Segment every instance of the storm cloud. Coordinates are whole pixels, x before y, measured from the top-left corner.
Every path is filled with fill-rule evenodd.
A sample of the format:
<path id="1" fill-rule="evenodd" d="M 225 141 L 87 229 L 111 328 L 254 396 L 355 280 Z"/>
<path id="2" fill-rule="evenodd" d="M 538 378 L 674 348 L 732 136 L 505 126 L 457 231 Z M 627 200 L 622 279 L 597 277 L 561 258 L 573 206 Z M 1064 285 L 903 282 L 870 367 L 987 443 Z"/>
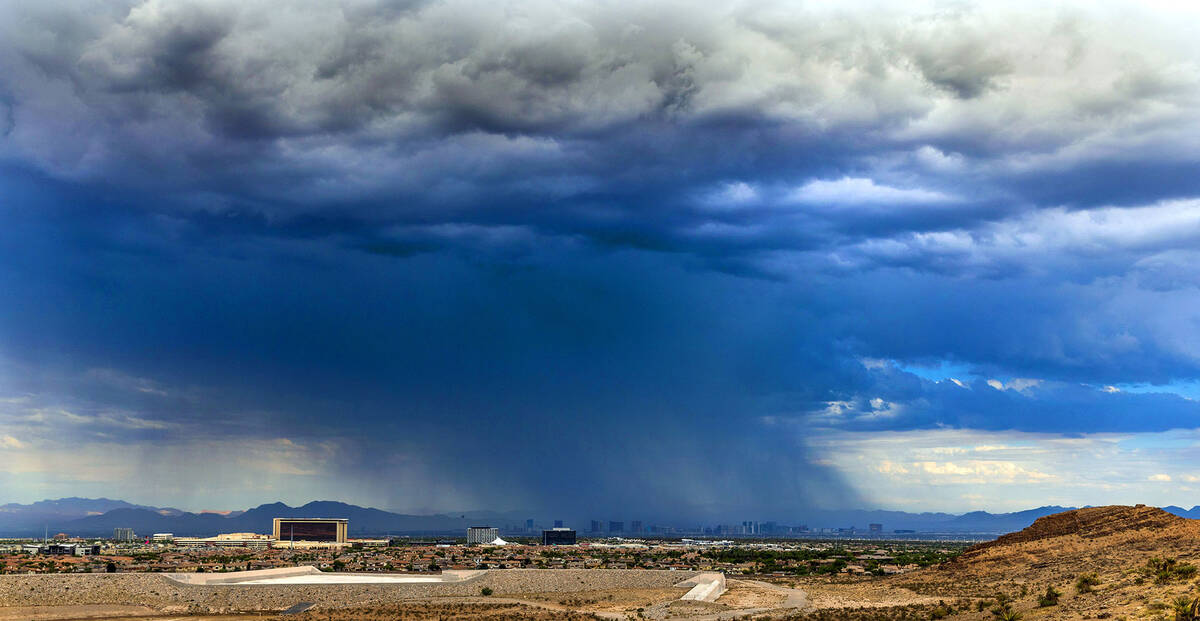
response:
<path id="1" fill-rule="evenodd" d="M 832 439 L 949 429 L 1048 434 L 1158 433 L 1200 427 L 1200 411 L 1188 386 L 1200 375 L 1195 250 L 1200 237 L 1200 49 L 1186 25 L 1194 14 L 1122 3 L 989 6 L 960 3 L 820 5 L 750 1 L 713 9 L 680 3 L 437 2 L 221 2 L 11 3 L 0 7 L 0 283 L 0 417 L 14 465 L 0 479 L 27 499 L 108 485 L 153 468 L 137 502 L 194 506 L 330 496 L 402 510 L 533 508 L 596 515 L 622 507 L 660 518 L 755 515 L 783 518 L 804 507 L 884 504 L 830 455 Z M 82 438 L 111 470 L 84 483 L 59 464 L 65 446 Z M 242 471 L 270 472 L 265 490 L 243 485 Z M 216 453 L 226 465 L 216 472 L 199 464 Z"/>

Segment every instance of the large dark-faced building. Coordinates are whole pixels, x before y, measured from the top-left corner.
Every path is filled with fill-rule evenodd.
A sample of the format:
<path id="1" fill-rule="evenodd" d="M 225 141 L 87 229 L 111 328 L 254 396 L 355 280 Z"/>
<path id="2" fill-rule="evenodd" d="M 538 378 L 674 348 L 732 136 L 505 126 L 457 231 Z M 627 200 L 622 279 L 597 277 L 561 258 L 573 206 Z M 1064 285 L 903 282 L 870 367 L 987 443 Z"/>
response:
<path id="1" fill-rule="evenodd" d="M 567 528 L 556 528 L 542 531 L 542 545 L 576 545 L 577 542 L 576 533 L 573 529 Z"/>
<path id="2" fill-rule="evenodd" d="M 280 541 L 299 541 L 345 543 L 347 538 L 348 524 L 348 519 L 344 518 L 275 518 L 273 522 L 273 537 Z"/>

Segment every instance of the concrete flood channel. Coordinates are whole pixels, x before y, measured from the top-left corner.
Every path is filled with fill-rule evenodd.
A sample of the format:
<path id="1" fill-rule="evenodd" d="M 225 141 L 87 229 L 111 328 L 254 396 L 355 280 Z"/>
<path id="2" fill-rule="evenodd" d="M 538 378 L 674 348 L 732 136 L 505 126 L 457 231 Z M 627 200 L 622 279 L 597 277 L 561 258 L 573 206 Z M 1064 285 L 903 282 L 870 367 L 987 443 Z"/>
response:
<path id="1" fill-rule="evenodd" d="M 313 566 L 269 569 L 226 573 L 185 573 L 167 574 L 168 578 L 184 584 L 212 586 L 231 585 L 243 586 L 256 585 L 377 584 L 450 583 L 464 582 L 486 574 L 488 570 L 447 570 L 438 575 L 378 575 L 323 572 Z M 705 572 L 676 584 L 677 587 L 692 587 L 680 600 L 714 602 L 726 591 L 726 582 L 724 574 L 716 572 Z"/>
<path id="2" fill-rule="evenodd" d="M 287 584 L 306 585 L 333 584 L 385 584 L 448 583 L 463 582 L 486 573 L 486 570 L 447 570 L 438 575 L 389 575 L 323 572 L 313 566 L 281 568 L 223 573 L 181 573 L 165 574 L 171 579 L 184 584 L 212 586 L 231 585 L 283 585 Z"/>

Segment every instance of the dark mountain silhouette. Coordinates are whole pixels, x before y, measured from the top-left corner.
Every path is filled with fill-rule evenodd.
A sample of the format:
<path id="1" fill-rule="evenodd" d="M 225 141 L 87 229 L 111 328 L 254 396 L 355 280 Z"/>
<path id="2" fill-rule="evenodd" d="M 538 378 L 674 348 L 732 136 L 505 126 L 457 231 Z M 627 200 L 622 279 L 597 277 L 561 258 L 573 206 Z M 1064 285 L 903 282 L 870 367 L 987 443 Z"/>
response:
<path id="1" fill-rule="evenodd" d="M 980 511 L 961 514 L 939 513 L 916 513 L 876 510 L 826 511 L 810 513 L 806 521 L 811 528 L 854 527 L 858 530 L 865 530 L 870 523 L 883 524 L 885 534 L 897 530 L 913 530 L 922 532 L 998 534 L 1021 529 L 1033 523 L 1037 518 L 1070 509 L 1057 506 L 1044 506 L 1018 512 L 996 514 Z"/>
<path id="2" fill-rule="evenodd" d="M 1163 510 L 1174 515 L 1192 519 L 1200 519 L 1200 506 L 1194 506 L 1190 509 L 1184 509 L 1181 507 L 1171 505 L 1173 506 L 1162 507 Z"/>
<path id="3" fill-rule="evenodd" d="M 153 510 L 121 508 L 113 510 L 98 516 L 91 516 L 62 523 L 61 530 L 73 535 L 111 537 L 115 528 L 133 528 L 136 534 L 142 537 L 147 537 L 154 533 L 168 532 L 183 536 L 216 534 L 222 532 L 240 532 L 241 528 L 230 530 L 230 520 L 218 514 L 205 513 L 201 514 L 184 512 L 174 515 L 164 515 Z"/>
<path id="4" fill-rule="evenodd" d="M 993 514 L 981 511 L 968 513 L 958 516 L 952 521 L 953 525 L 959 528 L 981 532 L 1011 532 L 1028 527 L 1036 520 L 1042 517 L 1075 509 L 1070 507 L 1054 506 L 1043 506 L 1032 509 L 1009 513 Z"/>
<path id="5" fill-rule="evenodd" d="M 282 503 L 263 504 L 227 521 L 242 525 L 247 532 L 271 532 L 273 517 L 344 517 L 349 519 L 349 530 L 352 535 L 371 534 L 460 531 L 478 522 L 478 518 L 450 516 L 444 514 L 421 516 L 393 513 L 374 508 L 366 508 L 334 501 L 314 501 L 299 507 L 291 507 Z M 505 520 L 498 514 L 489 514 L 492 521 Z"/>
<path id="6" fill-rule="evenodd" d="M 180 515 L 184 513 L 177 509 L 146 506 L 129 503 L 125 501 L 103 498 L 93 499 L 72 497 L 53 500 L 48 499 L 28 504 L 11 503 L 0 506 L 0 532 L 17 536 L 40 536 L 47 527 L 53 535 L 62 524 L 81 518 L 102 515 L 111 511 L 121 509 L 135 509 L 148 511 L 164 515 Z"/>
<path id="7" fill-rule="evenodd" d="M 140 537 L 159 532 L 169 532 L 179 536 L 209 536 L 221 533 L 244 532 L 271 533 L 274 517 L 329 517 L 348 518 L 350 536 L 418 533 L 422 534 L 461 533 L 467 526 L 477 524 L 482 520 L 500 523 L 505 520 L 509 523 L 516 521 L 511 517 L 498 514 L 473 513 L 471 517 L 440 515 L 419 516 L 400 514 L 333 501 L 313 501 L 297 508 L 279 502 L 262 505 L 226 516 L 214 513 L 198 513 L 181 512 L 169 515 L 150 509 L 118 508 L 103 514 L 54 522 L 51 529 L 81 536 L 111 536 L 114 528 L 133 528 Z M 0 533 L 7 528 L 0 522 Z"/>

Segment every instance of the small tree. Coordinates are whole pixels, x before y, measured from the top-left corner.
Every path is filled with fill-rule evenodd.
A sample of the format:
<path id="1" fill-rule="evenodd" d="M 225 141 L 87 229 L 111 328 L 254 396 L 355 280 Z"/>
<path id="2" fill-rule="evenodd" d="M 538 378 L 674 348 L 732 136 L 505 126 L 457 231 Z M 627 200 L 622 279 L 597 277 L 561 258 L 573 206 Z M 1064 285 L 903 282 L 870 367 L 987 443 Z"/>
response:
<path id="1" fill-rule="evenodd" d="M 1081 574 L 1078 578 L 1075 584 L 1077 592 L 1081 594 L 1090 593 L 1094 591 L 1094 587 L 1100 585 L 1100 580 L 1097 574 L 1093 572 L 1089 573 Z"/>
<path id="2" fill-rule="evenodd" d="M 1057 605 L 1062 594 L 1061 592 L 1052 586 L 1048 586 L 1045 593 L 1039 600 L 1039 606 L 1046 607 Z"/>
<path id="3" fill-rule="evenodd" d="M 481 590 L 481 594 L 484 596 L 490 596 L 493 594 L 493 590 L 489 587 L 483 587 Z"/>

